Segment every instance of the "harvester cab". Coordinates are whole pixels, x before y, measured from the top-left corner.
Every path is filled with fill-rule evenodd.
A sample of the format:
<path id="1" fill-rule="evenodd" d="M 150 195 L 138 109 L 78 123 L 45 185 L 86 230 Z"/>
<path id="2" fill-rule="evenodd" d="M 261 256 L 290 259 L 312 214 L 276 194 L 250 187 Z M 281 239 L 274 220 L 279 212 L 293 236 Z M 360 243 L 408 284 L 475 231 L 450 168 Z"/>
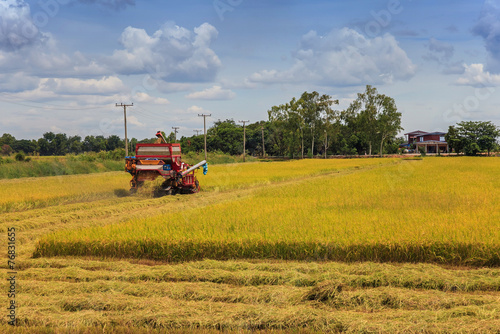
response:
<path id="1" fill-rule="evenodd" d="M 144 181 L 152 181 L 161 175 L 165 180 L 161 186 L 166 194 L 174 194 L 181 193 L 186 194 L 198 192 L 200 188 L 199 183 L 195 175 L 195 169 L 202 167 L 206 175 L 207 165 L 206 159 L 193 166 L 191 166 L 181 160 L 181 146 L 177 143 L 167 143 L 162 133 L 159 130 L 156 135 L 158 139 L 154 144 L 136 144 L 135 156 L 131 156 L 125 157 L 125 171 L 132 175 L 132 179 L 130 182 L 132 193 L 136 192 L 139 187 L 143 185 Z"/>

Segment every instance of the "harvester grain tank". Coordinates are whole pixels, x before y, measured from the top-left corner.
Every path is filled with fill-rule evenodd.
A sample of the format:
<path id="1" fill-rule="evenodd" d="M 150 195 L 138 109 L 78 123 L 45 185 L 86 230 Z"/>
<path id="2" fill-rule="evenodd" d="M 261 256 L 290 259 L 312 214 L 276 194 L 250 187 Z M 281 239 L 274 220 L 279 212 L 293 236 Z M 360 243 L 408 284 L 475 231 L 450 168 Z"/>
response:
<path id="1" fill-rule="evenodd" d="M 207 162 L 204 160 L 193 166 L 191 166 L 181 160 L 181 146 L 177 143 L 167 143 L 161 132 L 159 130 L 156 135 L 158 139 L 154 144 L 136 144 L 135 156 L 129 156 L 125 158 L 125 171 L 132 175 L 131 186 L 131 192 L 135 192 L 146 181 L 152 181 L 161 175 L 165 180 L 161 186 L 166 194 L 171 194 L 182 193 L 186 194 L 198 192 L 200 188 L 199 183 L 195 175 L 195 169 L 203 167 L 203 173 L 207 174 Z"/>

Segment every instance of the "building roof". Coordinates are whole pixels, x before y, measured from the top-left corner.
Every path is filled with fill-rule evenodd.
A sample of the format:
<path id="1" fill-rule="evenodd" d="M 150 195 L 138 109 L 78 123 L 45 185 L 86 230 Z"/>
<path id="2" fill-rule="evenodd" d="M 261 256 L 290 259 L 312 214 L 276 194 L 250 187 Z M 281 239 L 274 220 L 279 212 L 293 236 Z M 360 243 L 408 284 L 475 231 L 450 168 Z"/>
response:
<path id="1" fill-rule="evenodd" d="M 430 135 L 446 135 L 446 133 L 442 132 L 434 132 L 430 133 L 426 133 L 419 135 L 416 136 L 418 137 Z"/>
<path id="2" fill-rule="evenodd" d="M 416 135 L 423 134 L 427 134 L 427 132 L 419 130 L 417 130 L 412 132 L 406 133 L 404 134 L 406 135 Z"/>

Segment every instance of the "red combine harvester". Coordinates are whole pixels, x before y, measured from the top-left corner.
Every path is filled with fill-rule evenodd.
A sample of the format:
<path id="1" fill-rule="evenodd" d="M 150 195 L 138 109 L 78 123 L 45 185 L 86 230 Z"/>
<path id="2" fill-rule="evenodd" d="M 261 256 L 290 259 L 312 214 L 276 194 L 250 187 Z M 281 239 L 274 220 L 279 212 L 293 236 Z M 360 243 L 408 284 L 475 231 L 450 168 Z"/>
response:
<path id="1" fill-rule="evenodd" d="M 156 135 L 158 138 L 157 142 L 153 144 L 136 144 L 136 152 L 135 156 L 125 157 L 126 165 L 124 170 L 134 176 L 130 182 L 131 188 L 131 192 L 136 192 L 139 187 L 146 181 L 150 181 L 155 180 L 158 176 L 162 176 L 165 180 L 161 186 L 166 194 L 172 194 L 181 193 L 186 194 L 198 192 L 200 188 L 199 183 L 195 175 L 195 169 L 203 166 L 205 175 L 207 171 L 207 165 L 205 159 L 192 167 L 181 161 L 181 148 L 179 143 L 167 143 L 159 130 Z"/>

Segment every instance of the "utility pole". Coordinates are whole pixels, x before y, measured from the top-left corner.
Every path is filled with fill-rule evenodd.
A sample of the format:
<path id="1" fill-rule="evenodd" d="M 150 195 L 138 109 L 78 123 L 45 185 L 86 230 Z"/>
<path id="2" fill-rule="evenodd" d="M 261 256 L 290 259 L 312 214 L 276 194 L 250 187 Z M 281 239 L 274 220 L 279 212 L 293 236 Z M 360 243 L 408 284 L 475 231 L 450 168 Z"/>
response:
<path id="1" fill-rule="evenodd" d="M 210 114 L 198 114 L 199 117 L 203 117 L 204 119 L 204 140 L 205 156 L 205 160 L 207 160 L 207 143 L 206 126 L 206 119 L 207 115 L 209 117 L 212 115 Z"/>
<path id="2" fill-rule="evenodd" d="M 180 128 L 178 127 L 172 127 L 173 130 L 174 128 L 174 142 L 176 142 L 176 135 L 178 131 L 176 131 Z"/>
<path id="3" fill-rule="evenodd" d="M 199 132 L 203 131 L 201 130 L 193 130 L 193 132 L 196 132 L 197 137 L 199 134 Z"/>
<path id="4" fill-rule="evenodd" d="M 262 144 L 263 154 L 263 158 L 265 158 L 265 147 L 264 132 L 264 126 L 261 126 L 262 136 Z"/>
<path id="5" fill-rule="evenodd" d="M 246 130 L 245 124 L 250 121 L 248 120 L 241 120 L 238 122 L 243 123 L 244 134 L 243 139 L 243 162 L 245 162 L 246 146 Z"/>
<path id="6" fill-rule="evenodd" d="M 327 147 L 328 143 L 327 136 L 327 132 L 328 131 L 324 130 L 325 136 L 325 160 L 327 157 L 327 151 L 328 145 Z"/>
<path id="7" fill-rule="evenodd" d="M 126 107 L 131 106 L 133 106 L 133 103 L 129 104 L 129 105 L 121 103 L 122 104 L 117 104 L 116 102 L 115 106 L 118 107 L 123 107 L 124 111 L 124 116 L 125 134 L 125 155 L 128 156 L 129 156 L 128 149 L 128 143 L 127 130 L 126 113 Z"/>
<path id="8" fill-rule="evenodd" d="M 302 126 L 300 127 L 301 133 L 301 159 L 304 159 L 304 141 L 303 132 L 303 128 Z"/>

